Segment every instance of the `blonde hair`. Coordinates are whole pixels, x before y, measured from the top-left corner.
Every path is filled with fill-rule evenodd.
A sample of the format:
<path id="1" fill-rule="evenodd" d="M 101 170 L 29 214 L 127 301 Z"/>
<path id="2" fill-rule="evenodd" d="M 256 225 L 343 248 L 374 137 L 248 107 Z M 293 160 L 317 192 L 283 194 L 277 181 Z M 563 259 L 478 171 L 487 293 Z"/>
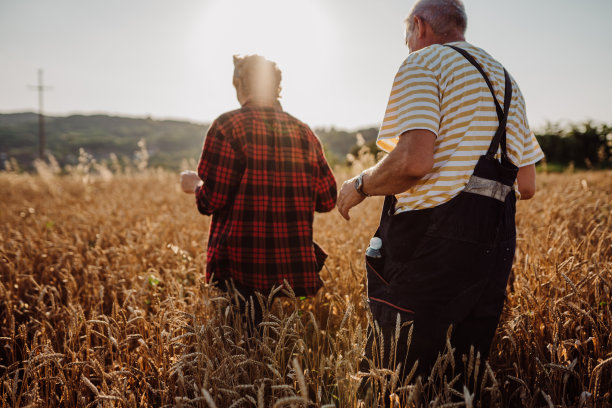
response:
<path id="1" fill-rule="evenodd" d="M 234 66 L 233 83 L 235 87 L 240 83 L 244 94 L 257 99 L 280 98 L 281 86 L 280 86 L 282 74 L 275 62 L 270 61 L 259 55 L 251 55 L 243 56 L 233 55 Z"/>

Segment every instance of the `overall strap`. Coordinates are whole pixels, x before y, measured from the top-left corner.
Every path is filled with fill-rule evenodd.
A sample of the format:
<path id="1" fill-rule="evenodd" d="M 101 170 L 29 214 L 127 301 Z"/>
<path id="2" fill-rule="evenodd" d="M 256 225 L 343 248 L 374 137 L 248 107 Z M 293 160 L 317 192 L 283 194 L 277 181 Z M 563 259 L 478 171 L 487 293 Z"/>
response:
<path id="1" fill-rule="evenodd" d="M 464 56 L 470 63 L 476 67 L 483 77 L 492 94 L 496 109 L 499 122 L 499 125 L 487 152 L 487 157 L 494 158 L 501 143 L 502 155 L 507 159 L 506 133 L 506 128 L 509 109 L 512 96 L 512 84 L 508 72 L 504 69 L 505 83 L 504 106 L 503 110 L 498 102 L 492 85 L 487 75 L 479 64 L 468 52 L 461 48 L 447 44 L 443 44 L 455 50 Z"/>

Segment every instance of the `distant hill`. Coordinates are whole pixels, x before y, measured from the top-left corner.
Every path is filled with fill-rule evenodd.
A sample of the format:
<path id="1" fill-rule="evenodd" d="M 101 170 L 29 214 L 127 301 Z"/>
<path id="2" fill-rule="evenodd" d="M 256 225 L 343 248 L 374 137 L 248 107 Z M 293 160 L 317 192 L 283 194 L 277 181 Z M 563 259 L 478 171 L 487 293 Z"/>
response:
<path id="1" fill-rule="evenodd" d="M 107 159 L 111 153 L 130 158 L 138 148 L 139 139 L 145 139 L 150 156 L 149 165 L 177 168 L 183 158 L 198 157 L 208 125 L 168 120 L 155 120 L 143 118 L 130 118 L 102 115 L 75 115 L 64 117 L 45 117 L 46 146 L 48 151 L 63 165 L 77 163 L 79 148 L 83 148 L 99 160 Z M 11 114 L 0 114 L 0 154 L 3 158 L 14 157 L 22 167 L 28 168 L 38 153 L 38 115 L 30 112 Z"/>
<path id="2" fill-rule="evenodd" d="M 47 151 L 54 155 L 61 165 L 77 163 L 80 148 L 84 149 L 98 160 L 107 159 L 111 153 L 131 159 L 138 148 L 138 141 L 144 138 L 150 156 L 149 165 L 154 167 L 159 166 L 171 169 L 178 169 L 182 159 L 198 159 L 206 132 L 209 125 L 175 120 L 156 120 L 149 118 L 133 118 L 102 115 L 74 115 L 63 117 L 55 117 L 45 116 L 45 127 Z M 38 154 L 38 114 L 31 112 L 0 114 L 0 168 L 4 160 L 15 158 L 22 168 L 29 169 Z M 328 159 L 332 162 L 343 162 L 346 155 L 356 143 L 356 134 L 360 132 L 366 142 L 370 142 L 376 138 L 377 129 L 373 128 L 350 132 L 332 128 L 328 129 L 315 129 L 325 148 Z"/>
<path id="3" fill-rule="evenodd" d="M 101 115 L 74 115 L 63 117 L 45 117 L 48 152 L 54 156 L 62 166 L 77 163 L 80 147 L 99 161 L 107 159 L 112 153 L 132 160 L 139 149 L 138 142 L 144 138 L 148 150 L 150 167 L 162 167 L 173 170 L 178 170 L 183 159 L 198 160 L 205 135 L 209 124 L 172 120 L 156 120 L 149 118 L 135 118 Z M 588 122 L 580 124 L 570 124 L 563 127 L 553 123 L 549 124 L 544 131 L 536 136 L 546 156 L 546 164 L 550 170 L 569 166 L 589 169 L 612 168 L 612 125 Z M 4 162 L 14 157 L 22 169 L 33 170 L 33 161 L 38 157 L 38 114 L 31 112 L 0 114 L 0 170 L 4 168 Z M 355 154 L 359 149 L 357 145 L 357 134 L 361 135 L 360 140 L 374 151 L 378 127 L 349 131 L 332 128 L 314 128 L 322 143 L 328 160 L 332 165 L 345 163 L 347 153 Z"/>
<path id="4" fill-rule="evenodd" d="M 370 146 L 373 147 L 378 133 L 379 128 L 371 127 L 372 128 L 361 129 L 356 131 L 350 132 L 333 128 L 327 129 L 318 128 L 314 131 L 319 137 L 326 150 L 327 155 L 330 163 L 343 163 L 346 155 L 351 152 L 354 151 L 357 143 L 357 134 L 359 133 L 363 137 L 363 141 Z"/>

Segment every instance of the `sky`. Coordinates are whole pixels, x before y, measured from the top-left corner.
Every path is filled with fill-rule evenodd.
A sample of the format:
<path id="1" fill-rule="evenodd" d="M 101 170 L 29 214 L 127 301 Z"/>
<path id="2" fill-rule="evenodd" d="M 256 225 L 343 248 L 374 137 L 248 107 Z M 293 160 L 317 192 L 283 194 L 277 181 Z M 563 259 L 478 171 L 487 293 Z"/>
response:
<path id="1" fill-rule="evenodd" d="M 381 124 L 394 75 L 409 52 L 403 41 L 404 20 L 415 1 L 409 0 L 162 0 L 0 0 L 0 113 L 38 110 L 38 95 L 31 86 L 37 84 L 37 69 L 43 69 L 45 85 L 50 87 L 44 94 L 44 111 L 49 115 L 108 113 L 114 115 L 209 122 L 222 113 L 239 107 L 232 84 L 233 54 L 259 54 L 276 62 L 283 73 L 281 102 L 285 110 L 314 127 L 333 127 L 350 130 Z M 612 57 L 611 0 L 464 0 L 468 17 L 467 40 L 497 58 L 515 78 L 525 96 L 531 129 L 541 129 L 548 123 L 612 122 Z"/>

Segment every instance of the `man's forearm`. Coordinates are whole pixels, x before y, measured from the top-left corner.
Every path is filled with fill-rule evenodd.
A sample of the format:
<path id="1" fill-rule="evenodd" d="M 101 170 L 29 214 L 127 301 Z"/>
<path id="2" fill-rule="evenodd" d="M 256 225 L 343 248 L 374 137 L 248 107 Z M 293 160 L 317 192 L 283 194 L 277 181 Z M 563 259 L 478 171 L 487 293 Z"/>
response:
<path id="1" fill-rule="evenodd" d="M 376 165 L 364 171 L 363 179 L 363 190 L 366 194 L 374 196 L 382 196 L 399 194 L 407 190 L 418 183 L 422 176 L 413 176 L 401 174 L 402 164 L 390 155 L 388 155 Z"/>
<path id="2" fill-rule="evenodd" d="M 354 178 L 344 182 L 341 188 L 337 203 L 338 212 L 346 219 L 350 219 L 349 210 L 363 201 L 366 195 L 386 195 L 402 193 L 414 185 L 433 168 L 433 154 L 436 136 L 432 131 L 418 129 L 406 132 L 401 135 L 395 148 L 382 160 L 376 165 L 366 171 L 362 178 L 361 190 L 357 190 L 354 183 L 359 180 Z"/>
<path id="3" fill-rule="evenodd" d="M 417 184 L 419 180 L 429 172 L 433 166 L 433 150 L 435 142 L 435 136 L 431 131 L 417 129 L 402 134 L 395 149 L 391 152 L 376 165 L 366 170 L 363 177 L 363 191 L 370 195 L 389 195 L 402 193 Z"/>

